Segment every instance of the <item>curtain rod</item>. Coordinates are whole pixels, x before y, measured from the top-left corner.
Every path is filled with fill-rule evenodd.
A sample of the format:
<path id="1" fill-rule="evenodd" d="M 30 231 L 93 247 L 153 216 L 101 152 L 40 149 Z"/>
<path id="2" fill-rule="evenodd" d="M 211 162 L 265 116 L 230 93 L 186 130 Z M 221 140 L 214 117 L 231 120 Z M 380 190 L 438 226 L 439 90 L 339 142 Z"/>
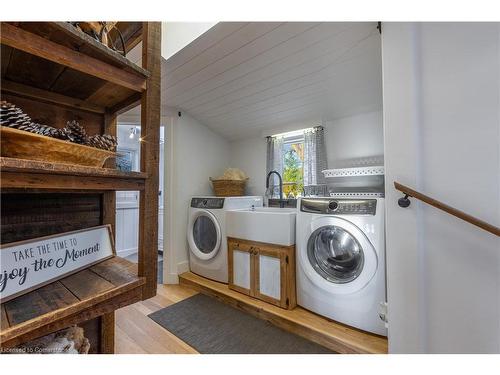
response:
<path id="1" fill-rule="evenodd" d="M 324 127 L 321 125 L 317 125 L 319 126 L 314 126 L 310 128 L 306 128 L 309 129 L 313 129 L 315 131 L 320 130 L 324 130 Z M 265 137 L 267 139 L 275 138 L 277 137 L 273 136 L 270 135 Z M 290 131 L 290 133 L 294 132 L 296 131 Z M 288 132 L 284 132 L 285 135 Z M 304 132 L 305 134 L 305 131 Z"/>

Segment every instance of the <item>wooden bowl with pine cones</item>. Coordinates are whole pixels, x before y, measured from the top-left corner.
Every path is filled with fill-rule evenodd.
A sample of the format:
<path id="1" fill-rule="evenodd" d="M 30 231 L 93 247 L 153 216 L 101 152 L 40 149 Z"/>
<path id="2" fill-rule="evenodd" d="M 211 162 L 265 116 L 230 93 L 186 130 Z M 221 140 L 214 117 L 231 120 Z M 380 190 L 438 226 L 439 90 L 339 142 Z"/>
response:
<path id="1" fill-rule="evenodd" d="M 10 103 L 3 101 L 0 103 L 1 145 L 1 156 L 14 158 L 25 159 L 67 164 L 75 164 L 96 167 L 102 167 L 107 159 L 116 157 L 116 150 L 117 142 L 115 137 L 108 135 L 98 135 L 88 136 L 84 128 L 77 121 L 68 121 L 67 126 L 61 129 L 33 122 L 30 117 L 23 113 L 21 109 Z"/>

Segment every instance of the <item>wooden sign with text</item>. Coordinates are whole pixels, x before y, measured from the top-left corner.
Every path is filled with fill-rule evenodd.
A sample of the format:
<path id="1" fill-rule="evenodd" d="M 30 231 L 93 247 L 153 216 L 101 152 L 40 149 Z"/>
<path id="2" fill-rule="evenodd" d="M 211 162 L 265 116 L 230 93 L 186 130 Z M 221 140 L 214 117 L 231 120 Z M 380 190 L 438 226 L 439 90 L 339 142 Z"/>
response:
<path id="1" fill-rule="evenodd" d="M 2 245 L 0 249 L 0 299 L 2 303 L 68 275 L 114 256 L 115 253 L 110 224 L 87 229 L 69 232 L 17 242 Z"/>

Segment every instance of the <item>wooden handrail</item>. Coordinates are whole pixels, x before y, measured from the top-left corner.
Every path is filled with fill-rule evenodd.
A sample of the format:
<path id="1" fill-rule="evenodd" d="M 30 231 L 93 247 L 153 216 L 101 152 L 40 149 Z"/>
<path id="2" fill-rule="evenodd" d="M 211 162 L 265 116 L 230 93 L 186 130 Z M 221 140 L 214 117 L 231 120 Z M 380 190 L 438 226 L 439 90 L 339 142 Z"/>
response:
<path id="1" fill-rule="evenodd" d="M 448 213 L 467 222 L 491 233 L 497 236 L 500 236 L 500 228 L 495 226 L 452 207 L 423 194 L 412 189 L 397 182 L 394 183 L 395 188 L 410 197 L 418 199 L 432 206 Z"/>

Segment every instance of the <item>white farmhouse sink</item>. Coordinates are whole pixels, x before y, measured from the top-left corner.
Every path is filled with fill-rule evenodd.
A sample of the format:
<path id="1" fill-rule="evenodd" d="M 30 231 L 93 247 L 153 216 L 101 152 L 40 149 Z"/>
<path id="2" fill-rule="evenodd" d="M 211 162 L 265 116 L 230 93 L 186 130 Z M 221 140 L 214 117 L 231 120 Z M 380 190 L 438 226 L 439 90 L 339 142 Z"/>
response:
<path id="1" fill-rule="evenodd" d="M 254 209 L 232 210 L 226 212 L 226 224 L 227 236 L 237 238 L 274 244 L 287 246 L 295 244 L 295 227 L 296 209 L 290 208 L 258 207 Z"/>

